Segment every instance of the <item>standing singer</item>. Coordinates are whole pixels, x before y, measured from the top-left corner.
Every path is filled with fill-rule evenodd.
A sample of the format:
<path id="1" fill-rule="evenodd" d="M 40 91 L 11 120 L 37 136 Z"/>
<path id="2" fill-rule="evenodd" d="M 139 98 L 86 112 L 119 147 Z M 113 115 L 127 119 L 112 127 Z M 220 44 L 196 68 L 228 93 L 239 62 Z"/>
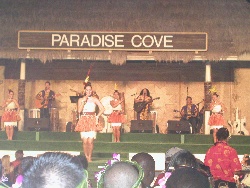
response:
<path id="1" fill-rule="evenodd" d="M 81 114 L 80 118 L 75 128 L 75 132 L 80 132 L 81 137 L 83 146 L 83 150 L 88 162 L 92 162 L 92 155 L 94 144 L 94 140 L 96 137 L 97 131 L 97 127 L 96 127 L 99 122 L 99 118 L 104 111 L 105 110 L 98 98 L 92 96 L 92 87 L 90 82 L 89 82 L 84 86 L 85 92 L 83 97 L 78 99 L 78 113 Z M 98 106 L 99 110 L 98 114 L 95 113 L 96 109 L 96 106 Z"/>

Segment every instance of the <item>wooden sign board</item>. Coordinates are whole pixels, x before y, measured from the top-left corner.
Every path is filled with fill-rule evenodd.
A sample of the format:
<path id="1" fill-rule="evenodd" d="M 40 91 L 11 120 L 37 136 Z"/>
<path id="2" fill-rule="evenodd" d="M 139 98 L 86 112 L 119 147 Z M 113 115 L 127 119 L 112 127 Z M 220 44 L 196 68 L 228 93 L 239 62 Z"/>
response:
<path id="1" fill-rule="evenodd" d="M 58 50 L 112 50 L 135 51 L 207 51 L 207 45 L 208 38 L 207 33 L 201 32 L 132 32 L 101 32 L 79 31 L 18 31 L 18 49 L 35 49 Z"/>

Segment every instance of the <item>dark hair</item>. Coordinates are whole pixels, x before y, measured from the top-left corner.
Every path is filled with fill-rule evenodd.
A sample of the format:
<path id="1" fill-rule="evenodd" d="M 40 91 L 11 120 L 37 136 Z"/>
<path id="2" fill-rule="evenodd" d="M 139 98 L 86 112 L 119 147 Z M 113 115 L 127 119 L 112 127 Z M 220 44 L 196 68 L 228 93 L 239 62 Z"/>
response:
<path id="1" fill-rule="evenodd" d="M 49 81 L 46 81 L 45 84 L 48 83 L 50 85 L 51 85 Z"/>
<path id="2" fill-rule="evenodd" d="M 207 176 L 204 175 L 196 169 L 194 168 L 186 167 L 184 168 L 179 168 L 175 170 L 167 180 L 166 184 L 165 184 L 167 188 L 210 188 L 210 184 Z"/>
<path id="3" fill-rule="evenodd" d="M 192 99 L 192 97 L 188 96 L 187 95 L 186 100 L 189 99 L 193 100 Z"/>
<path id="4" fill-rule="evenodd" d="M 88 166 L 88 162 L 86 156 L 84 155 L 78 155 L 73 157 L 77 159 L 75 160 L 79 160 L 79 161 L 82 165 L 85 170 L 87 170 Z"/>
<path id="5" fill-rule="evenodd" d="M 245 161 L 246 165 L 249 166 L 250 166 L 250 159 L 249 159 Z"/>
<path id="6" fill-rule="evenodd" d="M 85 90 L 87 86 L 90 86 L 92 89 L 92 86 L 90 82 L 86 82 L 88 83 L 85 83 L 84 88 Z"/>
<path id="7" fill-rule="evenodd" d="M 151 97 L 150 94 L 149 90 L 146 88 L 142 89 L 141 91 L 140 94 L 141 96 L 143 94 L 143 90 L 145 89 L 147 92 L 147 96 L 150 97 Z"/>
<path id="8" fill-rule="evenodd" d="M 219 95 L 215 92 L 211 95 L 216 95 L 214 96 L 219 97 Z"/>
<path id="9" fill-rule="evenodd" d="M 229 136 L 229 132 L 227 128 L 221 128 L 217 131 L 216 136 L 218 140 L 218 141 L 222 141 L 227 139 Z"/>
<path id="10" fill-rule="evenodd" d="M 32 156 L 26 156 L 28 157 L 24 157 L 21 162 L 21 174 L 22 174 L 28 170 L 33 164 L 33 163 L 36 158 Z"/>
<path id="11" fill-rule="evenodd" d="M 28 170 L 24 172 L 22 186 L 24 188 L 41 188 L 50 186 L 51 187 L 76 187 L 82 182 L 85 177 L 82 165 L 78 160 L 74 159 L 72 155 L 66 153 L 54 152 L 47 152 L 42 155 L 34 160 L 33 164 L 31 166 Z"/>
<path id="12" fill-rule="evenodd" d="M 8 92 L 11 93 L 11 92 L 14 93 L 13 90 L 9 89 Z"/>
<path id="13" fill-rule="evenodd" d="M 188 151 L 184 151 L 180 153 L 176 156 L 174 163 L 174 167 L 175 169 L 180 168 L 184 166 L 187 167 L 198 168 L 199 166 L 194 155 L 190 152 Z"/>

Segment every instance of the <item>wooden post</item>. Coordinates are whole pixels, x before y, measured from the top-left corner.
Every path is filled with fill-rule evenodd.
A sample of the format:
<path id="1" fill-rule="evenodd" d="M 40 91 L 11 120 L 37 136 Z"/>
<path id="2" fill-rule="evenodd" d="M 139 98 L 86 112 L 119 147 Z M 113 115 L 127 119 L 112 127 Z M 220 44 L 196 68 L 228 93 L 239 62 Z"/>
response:
<path id="1" fill-rule="evenodd" d="M 19 131 L 23 131 L 24 127 L 24 117 L 25 101 L 25 81 L 26 65 L 25 60 L 23 60 L 21 61 L 20 72 L 20 79 L 18 83 L 18 102 L 20 106 L 20 115 L 21 119 L 18 123 L 18 129 Z"/>
<path id="2" fill-rule="evenodd" d="M 208 124 L 208 122 L 210 115 L 210 111 L 209 106 L 211 101 L 211 97 L 210 90 L 212 86 L 211 77 L 211 66 L 210 62 L 206 62 L 205 76 L 204 89 L 204 111 L 205 109 L 204 114 L 204 119 L 205 131 L 204 129 L 205 134 L 210 134 L 210 128 Z"/>

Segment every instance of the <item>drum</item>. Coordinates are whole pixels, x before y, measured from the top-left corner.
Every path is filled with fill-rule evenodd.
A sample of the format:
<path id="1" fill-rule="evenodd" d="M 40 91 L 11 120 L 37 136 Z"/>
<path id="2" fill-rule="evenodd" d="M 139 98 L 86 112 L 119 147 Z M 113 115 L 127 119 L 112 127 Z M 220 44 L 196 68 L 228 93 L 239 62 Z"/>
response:
<path id="1" fill-rule="evenodd" d="M 113 109 L 111 105 L 110 106 L 110 101 L 114 100 L 112 99 L 114 98 L 110 96 L 106 96 L 104 97 L 99 101 L 101 102 L 105 109 L 104 113 L 102 114 L 106 115 L 110 115 L 113 111 Z"/>
<path id="2" fill-rule="evenodd" d="M 29 112 L 29 118 L 40 118 L 40 109 L 30 109 Z"/>
<path id="3" fill-rule="evenodd" d="M 53 132 L 58 132 L 59 130 L 59 113 L 57 109 L 58 108 L 50 108 L 49 111 L 50 109 L 49 113 L 50 111 L 50 130 Z"/>

